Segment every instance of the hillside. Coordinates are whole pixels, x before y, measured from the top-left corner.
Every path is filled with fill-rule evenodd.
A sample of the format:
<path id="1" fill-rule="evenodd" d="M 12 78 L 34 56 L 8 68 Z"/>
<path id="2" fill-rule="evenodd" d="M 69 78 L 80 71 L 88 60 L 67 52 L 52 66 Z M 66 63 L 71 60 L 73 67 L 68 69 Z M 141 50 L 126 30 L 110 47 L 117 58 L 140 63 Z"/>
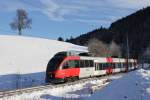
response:
<path id="1" fill-rule="evenodd" d="M 107 43 L 108 43 L 113 40 L 115 40 L 122 48 L 123 56 L 125 56 L 126 41 L 126 37 L 128 33 L 129 40 L 129 44 L 131 57 L 136 57 L 136 58 L 140 56 L 143 52 L 150 44 L 150 27 L 149 29 L 150 23 L 150 7 L 148 7 L 143 9 L 142 9 L 128 16 L 118 20 L 112 23 L 110 27 L 108 29 L 104 28 L 100 27 L 102 28 L 97 29 L 82 35 L 76 38 L 69 40 L 68 41 L 75 44 L 82 45 L 86 45 L 88 41 L 92 38 L 98 38 L 98 39 L 103 41 Z"/>
<path id="2" fill-rule="evenodd" d="M 69 43 L 57 41 L 55 40 L 51 40 L 39 38 L 26 37 L 20 36 L 12 36 L 0 35 L 0 90 L 8 87 L 13 88 L 10 86 L 15 86 L 16 82 L 13 82 L 17 79 L 16 78 L 20 77 L 23 83 L 23 84 L 32 85 L 31 81 L 34 81 L 35 85 L 36 84 L 43 82 L 45 78 L 45 72 L 47 65 L 48 62 L 54 54 L 61 51 L 72 50 L 82 51 L 86 51 L 86 48 Z"/>
<path id="3" fill-rule="evenodd" d="M 119 20 L 111 24 L 110 28 L 109 29 L 109 30 L 114 32 L 116 34 L 113 37 L 114 40 L 118 43 L 123 43 L 126 37 L 126 34 L 128 34 L 129 38 L 129 44 L 131 51 L 132 54 L 136 56 L 138 56 L 138 54 L 143 53 L 143 52 L 150 44 L 150 27 L 149 29 L 150 23 L 150 7 L 147 7 L 147 8 L 140 10 L 133 14 Z"/>

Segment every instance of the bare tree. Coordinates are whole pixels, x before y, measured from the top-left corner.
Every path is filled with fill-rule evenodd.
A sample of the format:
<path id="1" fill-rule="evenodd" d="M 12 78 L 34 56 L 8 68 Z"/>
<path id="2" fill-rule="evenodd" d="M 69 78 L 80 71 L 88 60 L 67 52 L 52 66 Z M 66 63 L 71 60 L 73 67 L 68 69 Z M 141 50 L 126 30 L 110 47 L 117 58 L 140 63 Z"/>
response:
<path id="1" fill-rule="evenodd" d="M 122 56 L 121 55 L 121 49 L 119 45 L 118 45 L 113 41 L 112 41 L 109 47 L 109 51 L 111 52 L 109 52 L 111 56 L 116 57 Z"/>
<path id="2" fill-rule="evenodd" d="M 99 41 L 99 40 L 94 38 L 94 39 L 89 40 L 88 44 L 88 48 L 89 52 L 91 52 L 93 56 L 103 56 L 101 57 L 107 56 L 108 51 L 107 50 L 107 45 L 105 44 L 101 41 Z"/>
<path id="3" fill-rule="evenodd" d="M 28 16 L 27 12 L 23 9 L 17 9 L 16 16 L 17 17 L 13 20 L 14 21 L 10 23 L 11 28 L 15 30 L 18 30 L 18 34 L 21 35 L 22 35 L 22 29 L 31 28 L 31 26 L 32 20 L 28 18 Z"/>

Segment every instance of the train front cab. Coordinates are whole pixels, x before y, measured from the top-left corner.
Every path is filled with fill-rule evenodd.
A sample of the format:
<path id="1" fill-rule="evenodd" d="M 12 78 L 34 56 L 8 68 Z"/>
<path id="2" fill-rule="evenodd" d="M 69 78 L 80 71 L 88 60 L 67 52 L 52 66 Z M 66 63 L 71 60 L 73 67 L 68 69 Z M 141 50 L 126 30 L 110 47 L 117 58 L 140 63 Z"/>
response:
<path id="1" fill-rule="evenodd" d="M 55 56 L 51 59 L 50 59 L 49 63 L 48 61 L 46 72 L 45 81 L 47 83 L 54 81 L 55 81 L 57 71 L 59 70 L 59 67 L 63 60 L 64 60 L 64 56 Z M 60 79 L 59 81 L 61 81 Z"/>
<path id="2" fill-rule="evenodd" d="M 48 82 L 54 83 L 58 83 L 67 81 L 67 79 L 71 78 L 75 80 L 76 79 L 79 77 L 80 70 L 79 65 L 79 61 L 80 57 L 78 56 L 54 56 L 49 62 L 47 66 L 46 75 L 46 80 L 45 78 L 46 83 L 50 83 Z"/>
<path id="3" fill-rule="evenodd" d="M 61 79 L 65 81 L 63 82 L 69 81 L 73 81 L 78 79 L 79 77 L 80 70 L 79 65 L 79 61 L 80 57 L 78 56 L 69 56 L 64 59 L 64 60 L 60 65 L 59 69 L 56 73 L 55 79 L 56 78 L 57 79 Z"/>

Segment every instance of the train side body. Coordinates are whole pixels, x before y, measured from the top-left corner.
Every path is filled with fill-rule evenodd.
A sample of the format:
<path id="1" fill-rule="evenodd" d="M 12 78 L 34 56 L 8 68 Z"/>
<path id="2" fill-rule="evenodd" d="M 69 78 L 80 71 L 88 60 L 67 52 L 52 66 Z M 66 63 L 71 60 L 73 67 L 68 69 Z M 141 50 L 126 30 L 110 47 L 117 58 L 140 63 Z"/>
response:
<path id="1" fill-rule="evenodd" d="M 53 65 L 57 68 L 51 68 L 54 66 L 47 66 L 46 77 L 46 82 L 50 82 L 54 81 L 65 82 L 67 78 L 68 79 L 77 79 L 89 77 L 105 75 L 115 73 L 123 72 L 133 70 L 137 68 L 136 63 L 137 65 L 137 60 L 133 59 L 129 59 L 128 62 L 126 59 L 120 58 L 114 58 L 96 57 L 89 57 L 73 55 L 74 56 L 70 55 L 72 56 L 64 56 L 60 63 L 58 65 L 56 62 L 57 66 Z M 48 69 L 56 69 L 54 70 L 49 70 L 48 72 Z M 54 60 L 55 62 L 60 61 L 58 60 Z M 57 56 L 56 58 L 58 59 Z M 129 62 L 129 67 L 128 65 Z"/>

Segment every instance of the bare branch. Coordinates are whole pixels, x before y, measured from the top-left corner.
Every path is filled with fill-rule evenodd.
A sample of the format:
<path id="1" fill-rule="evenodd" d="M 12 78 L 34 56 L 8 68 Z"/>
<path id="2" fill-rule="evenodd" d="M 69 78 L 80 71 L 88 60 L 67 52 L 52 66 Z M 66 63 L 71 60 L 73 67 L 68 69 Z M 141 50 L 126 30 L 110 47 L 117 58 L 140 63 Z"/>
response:
<path id="1" fill-rule="evenodd" d="M 27 12 L 23 9 L 18 9 L 17 8 L 16 17 L 13 22 L 10 23 L 11 28 L 14 30 L 18 30 L 20 36 L 22 33 L 22 29 L 31 28 L 32 20 L 28 18 L 28 16 Z"/>
<path id="2" fill-rule="evenodd" d="M 108 54 L 107 49 L 107 45 L 103 43 L 104 42 L 97 40 L 99 39 L 91 39 L 88 43 L 88 47 L 89 53 L 90 51 L 93 55 L 94 56 L 103 56 L 101 57 L 107 56 L 107 52 Z"/>
<path id="3" fill-rule="evenodd" d="M 121 49 L 119 45 L 118 45 L 113 41 L 112 41 L 109 48 L 110 50 L 110 55 L 114 57 L 118 57 L 121 56 Z"/>

